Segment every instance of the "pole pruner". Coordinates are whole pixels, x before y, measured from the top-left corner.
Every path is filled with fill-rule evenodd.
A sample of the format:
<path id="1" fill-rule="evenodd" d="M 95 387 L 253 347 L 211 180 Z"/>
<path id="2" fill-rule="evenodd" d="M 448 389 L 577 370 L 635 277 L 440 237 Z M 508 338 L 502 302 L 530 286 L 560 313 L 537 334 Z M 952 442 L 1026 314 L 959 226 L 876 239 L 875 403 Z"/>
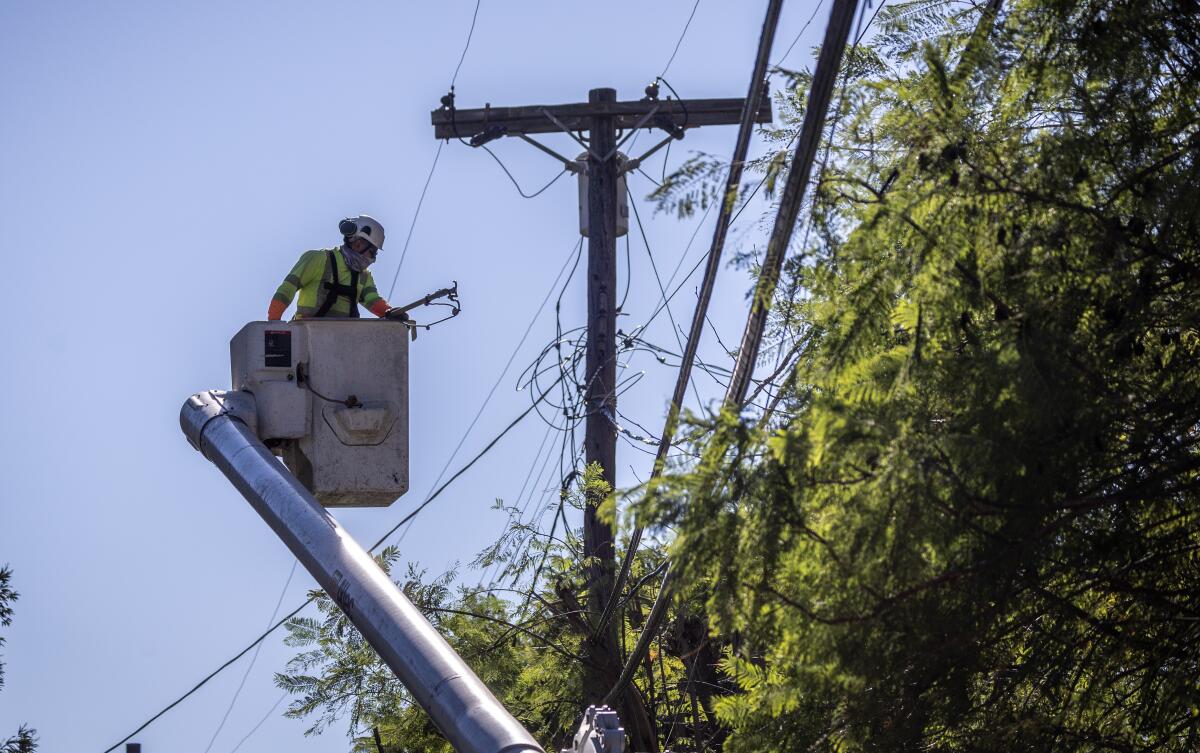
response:
<path id="1" fill-rule="evenodd" d="M 417 333 L 420 328 L 428 330 L 433 326 L 448 320 L 458 315 L 461 311 L 461 304 L 458 292 L 457 281 L 453 281 L 452 286 L 443 288 L 428 294 L 406 305 L 392 308 L 385 313 L 385 318 L 402 322 L 409 327 L 413 340 L 417 339 Z M 443 306 L 452 309 L 448 315 L 438 320 L 426 323 L 419 323 L 410 318 L 407 312 L 422 306 Z"/>

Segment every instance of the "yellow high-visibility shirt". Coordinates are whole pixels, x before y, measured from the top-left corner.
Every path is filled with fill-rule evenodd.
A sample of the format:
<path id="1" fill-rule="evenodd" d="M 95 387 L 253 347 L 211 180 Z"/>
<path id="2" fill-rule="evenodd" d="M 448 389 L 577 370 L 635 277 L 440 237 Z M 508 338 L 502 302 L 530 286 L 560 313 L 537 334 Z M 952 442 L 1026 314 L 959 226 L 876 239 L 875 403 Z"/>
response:
<path id="1" fill-rule="evenodd" d="M 348 287 L 351 282 L 351 272 L 344 262 L 340 249 L 312 249 L 303 253 L 272 298 L 288 306 L 299 291 L 299 297 L 295 318 L 314 317 L 331 292 L 322 284 L 333 280 L 328 261 L 332 258 L 339 284 Z M 358 302 L 368 308 L 381 300 L 370 270 L 364 270 L 358 274 Z M 351 317 L 351 305 L 346 295 L 339 295 L 326 313 L 326 317 Z"/>

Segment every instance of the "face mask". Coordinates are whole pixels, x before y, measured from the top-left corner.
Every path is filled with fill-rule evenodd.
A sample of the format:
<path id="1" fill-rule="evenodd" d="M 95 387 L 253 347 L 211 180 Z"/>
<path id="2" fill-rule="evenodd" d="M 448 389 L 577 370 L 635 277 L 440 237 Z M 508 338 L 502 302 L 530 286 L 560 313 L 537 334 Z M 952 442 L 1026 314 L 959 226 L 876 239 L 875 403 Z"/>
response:
<path id="1" fill-rule="evenodd" d="M 348 245 L 344 244 L 341 248 L 342 255 L 348 268 L 356 272 L 361 272 L 367 269 L 374 260 L 374 256 L 368 252 L 360 253 L 353 251 Z"/>

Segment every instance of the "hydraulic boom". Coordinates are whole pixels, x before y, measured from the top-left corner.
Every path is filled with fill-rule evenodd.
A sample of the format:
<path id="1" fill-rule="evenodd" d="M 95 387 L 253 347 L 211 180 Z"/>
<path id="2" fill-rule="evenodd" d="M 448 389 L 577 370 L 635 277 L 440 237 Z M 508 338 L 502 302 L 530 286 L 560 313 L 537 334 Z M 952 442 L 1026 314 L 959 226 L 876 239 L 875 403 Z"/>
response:
<path id="1" fill-rule="evenodd" d="M 503 706 L 373 560 L 264 445 L 254 431 L 256 410 L 254 394 L 240 391 L 208 391 L 190 397 L 181 410 L 181 426 L 192 445 L 221 470 L 339 606 L 460 753 L 544 753 L 543 749 Z"/>

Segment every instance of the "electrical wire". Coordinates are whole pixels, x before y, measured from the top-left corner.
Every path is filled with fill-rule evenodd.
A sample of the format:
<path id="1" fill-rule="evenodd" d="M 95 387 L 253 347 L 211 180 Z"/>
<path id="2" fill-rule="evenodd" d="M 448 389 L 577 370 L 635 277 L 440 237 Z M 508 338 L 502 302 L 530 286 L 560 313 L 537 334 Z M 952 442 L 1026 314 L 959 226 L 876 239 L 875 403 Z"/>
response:
<path id="1" fill-rule="evenodd" d="M 816 17 L 826 0 L 818 0 L 813 12 L 789 45 L 785 52 L 778 61 L 771 65 L 771 69 L 779 69 L 780 67 L 790 54 L 797 43 Z"/>
<path id="2" fill-rule="evenodd" d="M 219 724 L 205 749 L 205 753 L 210 752 L 218 736 L 224 727 L 236 703 L 255 664 L 263 644 L 259 643 L 256 647 L 250 662 L 246 669 L 232 698 Z M 270 617 L 267 622 L 269 627 L 276 618 L 284 598 L 296 572 L 298 561 L 293 559 L 291 569 Z"/>
<path id="3" fill-rule="evenodd" d="M 494 382 L 477 411 L 433 485 L 434 487 L 442 478 L 486 408 L 507 373 L 519 351 L 526 341 L 536 322 L 570 262 L 570 256 L 561 268 L 525 329 L 520 339 L 514 348 L 500 373 Z M 582 237 L 576 245 L 582 247 Z"/>
<path id="4" fill-rule="evenodd" d="M 626 256 L 625 273 L 625 288 L 620 301 L 617 306 L 617 311 L 618 315 L 623 312 L 630 291 L 632 275 L 630 274 L 631 270 L 631 255 L 629 234 L 625 233 Z"/>
<path id="5" fill-rule="evenodd" d="M 388 299 L 392 297 L 398 278 L 399 272 L 403 265 L 416 223 L 427 192 L 438 162 L 444 141 L 439 141 L 437 150 L 415 210 L 392 282 L 389 288 Z M 466 41 L 452 77 L 450 89 L 453 92 L 457 77 L 462 66 L 471 43 L 481 2 L 481 0 L 477 0 L 474 10 Z"/>
<path id="6" fill-rule="evenodd" d="M 498 156 L 486 145 L 480 145 L 498 164 L 513 184 L 519 194 L 526 199 L 531 199 L 535 198 L 547 190 L 565 174 L 568 172 L 565 168 L 557 174 L 546 184 L 532 194 L 527 194 L 522 188 L 511 172 Z"/>
<path id="7" fill-rule="evenodd" d="M 438 148 L 420 196 L 406 239 L 388 294 L 388 298 L 392 298 L 400 270 L 404 262 L 409 244 L 427 191 L 437 165 L 444 142 L 439 140 Z M 453 74 L 450 86 L 451 93 L 453 93 L 456 81 L 471 43 L 481 3 L 481 0 L 476 0 L 471 22 L 465 44 Z"/>
<path id="8" fill-rule="evenodd" d="M 663 300 L 663 305 L 666 309 L 673 333 L 681 351 L 686 348 L 679 334 L 679 329 L 669 305 L 669 300 L 655 261 L 648 239 L 637 208 L 637 202 L 630 202 L 635 219 L 649 258 L 652 270 Z M 698 403 L 703 402 L 689 373 L 689 384 Z"/>
<path id="9" fill-rule="evenodd" d="M 251 651 L 264 639 L 310 604 L 313 599 L 309 599 L 277 622 L 259 636 L 247 646 L 198 682 L 190 689 L 151 717 L 145 722 L 115 744 L 106 749 L 103 753 L 110 753 L 136 735 L 197 691 L 224 670 L 236 662 L 243 656 Z"/>
<path id="10" fill-rule="evenodd" d="M 677 54 L 683 41 L 687 34 L 699 4 L 700 0 L 696 0 L 682 31 L 676 43 L 671 55 L 663 69 L 656 80 L 662 79 L 667 73 Z M 641 132 L 634 134 L 626 150 L 631 153 Z M 667 144 L 667 153 L 663 161 L 664 175 L 671 144 Z"/>
<path id="11" fill-rule="evenodd" d="M 641 331 L 646 329 L 666 307 L 669 303 L 688 282 L 695 273 L 707 259 L 707 255 L 702 255 L 695 263 L 675 288 L 667 295 L 659 299 L 653 312 L 637 329 Z M 695 230 L 676 267 L 666 284 L 669 288 L 685 260 L 689 249 L 703 225 L 714 204 L 710 203 Z"/>
<path id="12" fill-rule="evenodd" d="M 804 121 L 800 130 L 800 142 L 794 154 L 758 278 L 750 312 L 738 351 L 738 358 L 725 400 L 727 406 L 740 410 L 756 362 L 765 328 L 766 316 L 777 287 L 779 273 L 805 196 L 812 166 L 823 139 L 824 125 L 830 106 L 830 100 L 842 63 L 854 55 L 855 45 L 844 46 L 849 34 L 855 5 L 859 11 L 855 39 L 863 28 L 863 19 L 868 5 L 858 5 L 858 0 L 835 0 L 810 91 Z M 849 73 L 848 69 L 842 77 L 841 91 L 832 119 L 831 138 L 836 129 L 844 102 Z M 840 42 L 836 48 L 829 47 L 835 33 Z"/>
<path id="13" fill-rule="evenodd" d="M 646 173 L 639 167 L 636 171 L 656 186 L 656 188 L 661 188 L 662 183 Z M 665 163 L 664 168 L 665 170 Z"/>
<path id="14" fill-rule="evenodd" d="M 388 294 L 388 300 L 393 295 L 400 271 L 405 260 L 408 248 L 428 190 L 439 160 L 445 141 L 439 141 L 435 155 L 420 195 L 401 253 Z"/>
<path id="15" fill-rule="evenodd" d="M 850 49 L 852 55 L 885 4 L 887 0 L 882 0 L 866 24 L 856 36 L 855 40 Z M 764 175 L 744 201 L 732 218 L 731 223 L 736 220 L 765 183 L 769 175 Z M 792 43 L 793 47 L 811 22 L 825 0 L 820 0 L 813 14 Z M 793 135 L 785 147 L 785 151 L 791 148 L 799 136 L 799 129 Z M 790 45 L 788 51 L 777 63 L 773 64 L 772 68 L 778 68 L 791 50 Z M 832 147 L 832 139 L 826 143 L 826 152 Z M 844 85 L 841 99 L 844 99 Z M 868 0 L 867 7 L 870 7 L 870 0 Z M 839 113 L 842 105 L 839 103 Z"/>
<path id="16" fill-rule="evenodd" d="M 661 74 L 656 80 L 660 81 L 667 86 L 670 92 L 675 96 L 676 100 L 680 105 L 683 112 L 684 118 L 680 128 L 686 129 L 690 118 L 686 102 L 678 93 L 670 83 Z M 671 144 L 668 141 L 668 146 Z"/>
<path id="17" fill-rule="evenodd" d="M 666 291 L 658 271 L 656 262 L 638 210 L 636 201 L 630 201 L 630 207 L 632 208 L 636 223 L 650 262 L 652 271 L 660 291 L 661 300 L 666 299 Z M 678 344 L 682 351 L 683 343 L 678 333 L 678 329 L 674 319 L 673 313 L 667 304 L 667 313 Z"/>
<path id="18" fill-rule="evenodd" d="M 678 39 L 671 55 L 659 76 L 661 79 L 666 74 L 673 62 L 687 33 L 691 23 L 696 13 L 700 0 L 696 0 L 685 25 Z"/>
<path id="19" fill-rule="evenodd" d="M 856 37 L 853 47 L 856 48 L 884 6 L 887 2 L 887 0 L 881 0 L 881 1 L 868 21 L 866 25 Z M 871 3 L 867 0 L 869 8 Z"/>
<path id="20" fill-rule="evenodd" d="M 466 41 L 458 63 L 452 76 L 451 85 L 451 91 L 453 91 L 454 86 L 472 40 L 477 18 L 482 0 L 476 0 L 476 2 Z"/>
<path id="21" fill-rule="evenodd" d="M 533 485 L 529 490 L 529 496 L 520 513 L 519 520 L 524 520 L 525 513 L 533 502 L 534 495 L 539 487 L 543 488 L 534 513 L 530 519 L 530 531 L 525 540 L 524 545 L 526 550 L 536 536 L 536 526 L 544 516 L 548 508 L 545 504 L 546 497 L 553 489 L 549 487 L 542 487 L 543 480 L 556 453 L 552 451 L 554 447 L 549 447 Z M 501 567 L 498 559 L 497 566 L 488 587 L 494 586 L 501 574 Z M 547 430 L 547 439 L 551 432 L 560 427 L 550 426 Z M 563 450 L 558 453 L 560 468 L 562 464 L 561 454 Z M 535 463 L 541 458 L 535 456 Z M 564 431 L 564 438 L 568 435 Z"/>
<path id="22" fill-rule="evenodd" d="M 274 713 L 278 707 L 287 697 L 289 693 L 285 692 L 280 696 L 268 711 L 255 725 L 238 743 L 229 753 L 236 753 L 249 738 L 255 734 L 258 730 Z"/>
<path id="23" fill-rule="evenodd" d="M 520 505 L 525 496 L 525 492 L 537 469 L 539 462 L 543 460 L 543 453 L 555 426 L 549 425 L 546 430 L 535 454 L 521 487 L 516 496 L 516 504 Z M 477 583 L 477 588 L 483 587 L 484 580 L 488 580 L 488 572 L 492 570 L 493 574 L 488 586 L 494 585 L 496 575 L 500 570 L 499 564 L 502 559 L 498 556 L 491 566 L 484 568 Z M 553 452 L 545 452 L 545 461 L 534 483 L 534 489 L 539 484 L 551 457 Z M 523 520 L 525 512 L 533 497 L 533 489 L 531 488 L 528 502 L 520 510 L 517 520 Z M 514 518 L 510 514 L 510 521 Z"/>
<path id="24" fill-rule="evenodd" d="M 458 444 L 431 487 L 435 486 L 439 483 L 476 423 L 503 379 L 520 349 L 523 345 L 562 276 L 563 272 L 571 261 L 569 256 L 568 261 L 564 263 L 534 316 L 529 323 L 521 339 L 510 356 L 504 368 L 500 374 L 468 427 L 461 438 Z M 567 280 L 564 284 L 564 290 L 577 265 L 582 246 L 582 237 L 576 245 L 575 267 L 573 266 Z M 410 530 L 406 528 L 397 543 L 402 542 Z M 402 521 L 397 526 L 401 525 L 406 521 Z M 539 409 L 538 416 L 542 417 Z"/>
<path id="25" fill-rule="evenodd" d="M 826 139 L 824 152 L 815 184 L 818 189 L 823 183 L 845 100 L 849 77 L 849 69 L 843 72 L 838 104 Z M 886 0 L 881 1 L 864 27 L 862 23 L 862 14 L 860 13 L 854 41 L 848 54 L 852 55 L 885 4 Z M 805 232 L 800 244 L 801 249 L 806 248 L 815 223 L 815 218 L 811 212 L 811 199 L 809 203 L 810 210 L 805 222 Z M 776 366 L 776 375 L 780 371 L 784 354 L 783 347 L 781 342 Z M 763 380 L 751 396 L 750 401 L 766 386 L 768 380 Z M 770 404 L 774 405 L 782 395 L 781 391 Z M 871 7 L 871 1 L 867 0 L 867 4 L 864 9 Z M 771 412 L 771 408 L 765 408 L 767 415 Z M 789 299 L 795 293 L 789 292 Z"/>
<path id="26" fill-rule="evenodd" d="M 499 442 L 505 435 L 531 413 L 552 388 L 558 384 L 557 380 L 552 385 L 498 434 L 473 458 L 458 470 L 419 505 L 391 528 L 370 548 L 372 552 L 380 546 L 402 526 L 412 520 L 447 488 L 452 483 L 460 477 Z"/>

